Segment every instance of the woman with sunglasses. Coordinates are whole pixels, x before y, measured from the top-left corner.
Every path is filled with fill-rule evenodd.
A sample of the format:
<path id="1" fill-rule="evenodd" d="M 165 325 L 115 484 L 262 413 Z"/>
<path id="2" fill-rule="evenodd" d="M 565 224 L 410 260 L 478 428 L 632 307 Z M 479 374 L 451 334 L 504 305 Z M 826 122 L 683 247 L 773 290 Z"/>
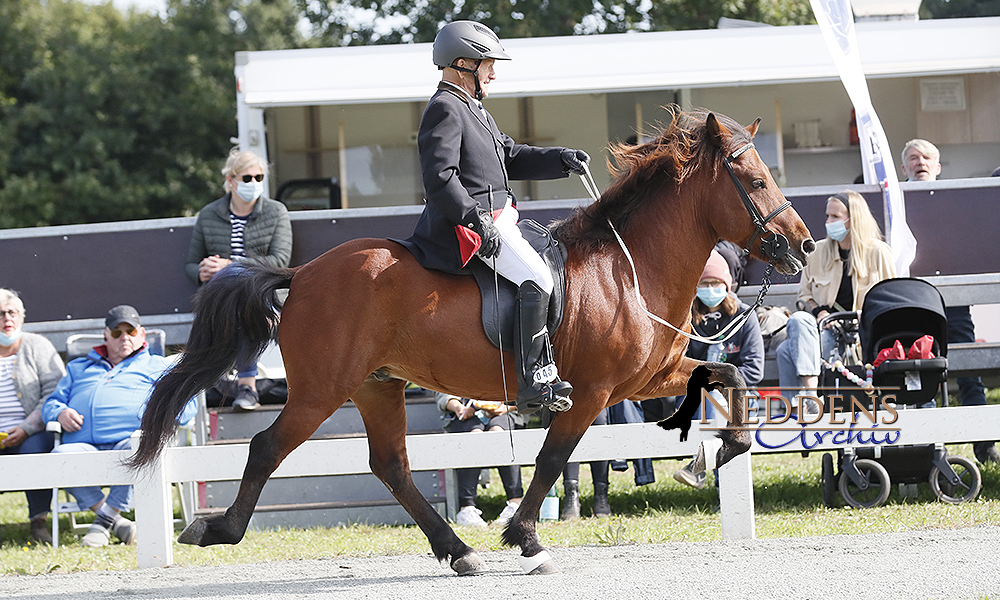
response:
<path id="1" fill-rule="evenodd" d="M 45 431 L 45 424 L 42 419 L 41 408 L 46 397 L 53 392 L 65 372 L 62 361 L 53 345 L 44 336 L 23 331 L 25 312 L 22 301 L 15 291 L 0 288 L 0 455 L 48 453 L 53 449 L 53 435 Z M 31 537 L 39 543 L 51 544 L 52 538 L 46 523 L 51 497 L 51 490 L 26 490 Z"/>
<path id="2" fill-rule="evenodd" d="M 223 169 L 225 195 L 211 203 L 199 212 L 193 231 L 185 268 L 189 277 L 200 286 L 231 262 L 246 259 L 257 260 L 276 267 L 288 267 L 291 258 L 292 234 L 288 212 L 283 204 L 265 196 L 265 179 L 267 165 L 258 154 L 233 148 Z M 238 366 L 238 387 L 233 406 L 242 410 L 253 410 L 259 405 L 256 384 L 257 369 L 255 360 L 252 364 Z"/>

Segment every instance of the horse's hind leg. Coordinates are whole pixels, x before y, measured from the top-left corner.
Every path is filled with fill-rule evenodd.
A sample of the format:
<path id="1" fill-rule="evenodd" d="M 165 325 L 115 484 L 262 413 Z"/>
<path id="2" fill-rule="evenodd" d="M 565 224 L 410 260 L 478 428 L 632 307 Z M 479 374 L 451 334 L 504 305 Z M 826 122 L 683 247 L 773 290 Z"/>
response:
<path id="1" fill-rule="evenodd" d="M 178 542 L 188 544 L 203 546 L 218 544 L 236 544 L 243 538 L 264 484 L 286 456 L 310 437 L 329 415 L 344 402 L 346 398 L 334 404 L 315 402 L 310 403 L 294 402 L 295 389 L 289 389 L 289 401 L 271 426 L 255 435 L 250 444 L 249 456 L 237 496 L 228 510 L 222 515 L 200 518 L 186 528 L 178 538 Z"/>
<path id="2" fill-rule="evenodd" d="M 475 551 L 461 540 L 421 493 L 413 481 L 406 452 L 405 437 L 407 427 L 404 392 L 405 381 L 400 380 L 378 381 L 370 377 L 352 398 L 363 418 L 369 442 L 371 470 L 386 486 L 428 538 L 434 554 L 440 561 L 450 558 L 450 566 L 460 575 L 471 575 L 486 571 L 487 567 Z"/>

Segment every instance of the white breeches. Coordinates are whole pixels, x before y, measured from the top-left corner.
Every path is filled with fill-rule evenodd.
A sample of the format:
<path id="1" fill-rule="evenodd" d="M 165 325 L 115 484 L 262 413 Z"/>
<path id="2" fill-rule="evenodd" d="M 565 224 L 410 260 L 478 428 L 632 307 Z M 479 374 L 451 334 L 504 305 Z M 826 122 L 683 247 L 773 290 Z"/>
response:
<path id="1" fill-rule="evenodd" d="M 547 294 L 551 294 L 554 286 L 550 270 L 540 256 L 522 236 L 516 224 L 518 220 L 518 210 L 512 206 L 510 198 L 494 222 L 502 239 L 501 253 L 494 259 L 484 260 L 488 265 L 495 268 L 498 274 L 519 286 L 525 281 L 532 280 Z"/>

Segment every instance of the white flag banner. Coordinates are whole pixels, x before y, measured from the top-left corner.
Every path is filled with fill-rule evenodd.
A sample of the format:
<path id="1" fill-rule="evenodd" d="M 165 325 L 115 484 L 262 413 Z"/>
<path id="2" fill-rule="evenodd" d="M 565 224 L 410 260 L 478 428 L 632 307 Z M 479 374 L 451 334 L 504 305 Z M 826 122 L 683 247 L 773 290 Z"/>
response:
<path id="1" fill-rule="evenodd" d="M 860 57 L 850 0 L 811 0 L 813 11 L 847 92 L 854 105 L 862 153 L 864 178 L 865 183 L 879 183 L 883 194 L 887 239 L 893 254 L 897 276 L 903 277 L 909 276 L 909 267 L 915 257 L 916 241 L 906 222 L 905 203 L 896 173 L 889 145 L 882 126 L 872 104 Z"/>

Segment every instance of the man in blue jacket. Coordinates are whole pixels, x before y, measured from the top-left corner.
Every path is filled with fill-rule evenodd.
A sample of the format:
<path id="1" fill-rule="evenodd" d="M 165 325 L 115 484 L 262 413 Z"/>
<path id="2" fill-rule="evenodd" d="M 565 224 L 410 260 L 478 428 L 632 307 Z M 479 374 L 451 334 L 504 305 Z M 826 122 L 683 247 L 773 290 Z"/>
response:
<path id="1" fill-rule="evenodd" d="M 155 382 L 172 364 L 167 358 L 150 354 L 137 310 L 127 304 L 113 307 L 106 315 L 104 334 L 105 344 L 96 347 L 86 356 L 71 361 L 67 366 L 67 373 L 43 405 L 42 416 L 46 422 L 58 421 L 63 429 L 63 443 L 52 452 L 77 452 L 131 449 L 130 436 L 140 428 L 142 415 Z M 129 509 L 133 492 L 132 485 L 111 486 L 107 499 L 98 486 L 68 489 L 81 505 L 88 506 L 96 513 L 95 520 L 82 540 L 82 546 L 99 547 L 109 545 L 111 532 L 125 544 L 135 543 L 135 524 L 121 516 L 121 512 Z M 178 420 L 183 423 L 192 419 L 197 407 L 192 399 Z"/>

